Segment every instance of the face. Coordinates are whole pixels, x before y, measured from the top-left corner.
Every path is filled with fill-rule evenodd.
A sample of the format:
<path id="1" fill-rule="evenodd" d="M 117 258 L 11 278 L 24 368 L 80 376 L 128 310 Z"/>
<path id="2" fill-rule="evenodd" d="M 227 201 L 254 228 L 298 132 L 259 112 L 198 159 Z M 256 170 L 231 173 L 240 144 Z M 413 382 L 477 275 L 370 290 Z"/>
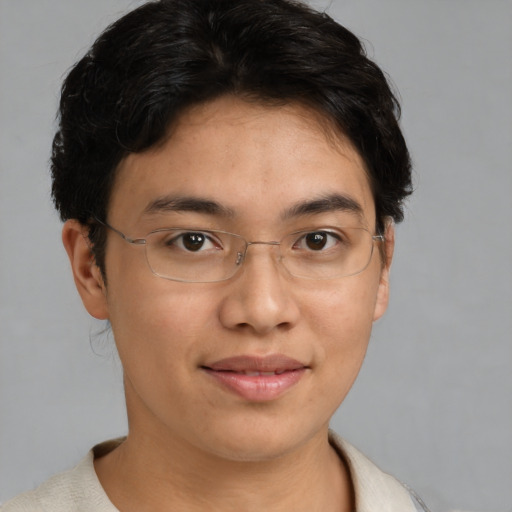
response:
<path id="1" fill-rule="evenodd" d="M 143 246 L 130 245 L 109 230 L 106 253 L 107 286 L 103 285 L 99 271 L 93 267 L 87 281 L 74 274 L 86 307 L 92 315 L 110 320 L 123 366 L 131 433 L 141 432 L 228 459 L 258 460 L 281 456 L 326 433 L 329 419 L 343 400 L 355 380 L 365 354 L 373 321 L 381 316 L 387 305 L 387 269 L 376 247 L 367 268 L 355 276 L 318 280 L 292 277 L 280 263 L 276 246 L 250 245 L 243 266 L 230 280 L 212 283 L 184 283 L 156 277 L 147 266 Z M 284 235 L 304 229 L 342 224 L 366 227 L 374 234 L 375 206 L 361 159 L 348 142 L 329 135 L 316 114 L 298 105 L 272 107 L 250 104 L 227 96 L 185 112 L 165 143 L 144 153 L 129 155 L 120 165 L 111 198 L 107 222 L 132 238 L 143 238 L 149 231 L 165 227 L 224 230 L 241 235 L 250 241 L 280 240 Z M 343 208 L 335 201 L 320 209 L 298 208 L 323 198 L 342 196 L 358 208 Z M 391 253 L 392 232 L 386 248 Z"/>

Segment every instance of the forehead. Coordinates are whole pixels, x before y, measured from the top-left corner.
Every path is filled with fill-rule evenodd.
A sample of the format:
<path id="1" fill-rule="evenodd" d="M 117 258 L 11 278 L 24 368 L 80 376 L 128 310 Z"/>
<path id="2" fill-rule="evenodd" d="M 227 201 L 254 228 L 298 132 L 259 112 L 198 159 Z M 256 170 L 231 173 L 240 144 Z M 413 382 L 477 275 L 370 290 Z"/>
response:
<path id="1" fill-rule="evenodd" d="M 373 200 L 366 171 L 362 159 L 346 138 L 336 132 L 331 123 L 315 111 L 302 105 L 294 104 L 273 106 L 251 103 L 228 96 L 188 109 L 170 129 L 167 138 L 157 146 L 143 153 L 131 154 L 122 161 L 118 169 L 109 207 L 109 216 L 121 219 L 126 223 L 135 224 L 154 214 L 162 214 L 165 208 L 154 207 L 165 205 L 169 198 L 179 201 L 199 198 L 219 205 L 224 213 L 229 212 L 232 217 L 262 222 L 284 216 L 284 212 L 301 214 L 300 205 L 305 202 L 319 201 L 323 198 L 341 197 L 353 202 L 366 222 L 373 225 L 375 214 Z"/>

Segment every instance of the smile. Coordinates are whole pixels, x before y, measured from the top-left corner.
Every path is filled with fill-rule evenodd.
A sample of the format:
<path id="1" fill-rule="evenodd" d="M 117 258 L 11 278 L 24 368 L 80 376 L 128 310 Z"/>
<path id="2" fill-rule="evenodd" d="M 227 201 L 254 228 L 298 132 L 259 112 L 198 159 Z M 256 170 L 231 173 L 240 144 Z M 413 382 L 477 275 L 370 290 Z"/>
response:
<path id="1" fill-rule="evenodd" d="M 282 355 L 272 355 L 267 357 L 239 356 L 225 359 L 200 367 L 204 372 L 210 376 L 226 391 L 235 394 L 248 401 L 257 402 L 276 400 L 301 380 L 309 367 L 295 360 Z"/>

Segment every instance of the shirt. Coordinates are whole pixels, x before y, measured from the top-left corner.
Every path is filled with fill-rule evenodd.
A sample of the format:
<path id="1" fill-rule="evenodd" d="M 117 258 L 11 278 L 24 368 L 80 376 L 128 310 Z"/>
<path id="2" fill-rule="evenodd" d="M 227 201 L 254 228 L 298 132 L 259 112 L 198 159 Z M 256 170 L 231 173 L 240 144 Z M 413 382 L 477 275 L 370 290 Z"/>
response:
<path id="1" fill-rule="evenodd" d="M 0 512 L 119 512 L 109 499 L 98 479 L 94 469 L 93 458 L 107 454 L 124 440 L 119 439 L 102 443 L 93 448 L 77 466 L 70 470 L 54 476 L 34 490 L 21 494 L 0 507 Z M 337 452 L 347 463 L 355 492 L 356 512 L 428 512 L 428 510 L 419 498 L 408 488 L 390 475 L 384 472 L 349 443 L 330 431 L 330 443 Z"/>

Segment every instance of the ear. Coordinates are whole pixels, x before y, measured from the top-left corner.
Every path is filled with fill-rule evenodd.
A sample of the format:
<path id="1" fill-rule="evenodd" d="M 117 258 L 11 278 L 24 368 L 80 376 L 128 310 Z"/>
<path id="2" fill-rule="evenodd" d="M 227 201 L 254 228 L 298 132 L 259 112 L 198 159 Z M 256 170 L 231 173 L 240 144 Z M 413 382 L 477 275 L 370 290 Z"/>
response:
<path id="1" fill-rule="evenodd" d="M 108 310 L 106 296 L 106 290 L 100 269 L 96 264 L 90 245 L 87 233 L 87 228 L 81 224 L 76 220 L 69 220 L 63 225 L 62 236 L 62 240 L 70 261 L 76 287 L 81 297 L 83 303 L 90 315 L 98 319 L 108 319 Z"/>
<path id="2" fill-rule="evenodd" d="M 384 236 L 385 238 L 383 251 L 380 253 L 382 264 L 381 273 L 373 319 L 375 321 L 381 318 L 385 312 L 387 308 L 389 300 L 389 278 L 395 243 L 395 233 L 394 224 L 391 220 L 386 226 Z"/>

